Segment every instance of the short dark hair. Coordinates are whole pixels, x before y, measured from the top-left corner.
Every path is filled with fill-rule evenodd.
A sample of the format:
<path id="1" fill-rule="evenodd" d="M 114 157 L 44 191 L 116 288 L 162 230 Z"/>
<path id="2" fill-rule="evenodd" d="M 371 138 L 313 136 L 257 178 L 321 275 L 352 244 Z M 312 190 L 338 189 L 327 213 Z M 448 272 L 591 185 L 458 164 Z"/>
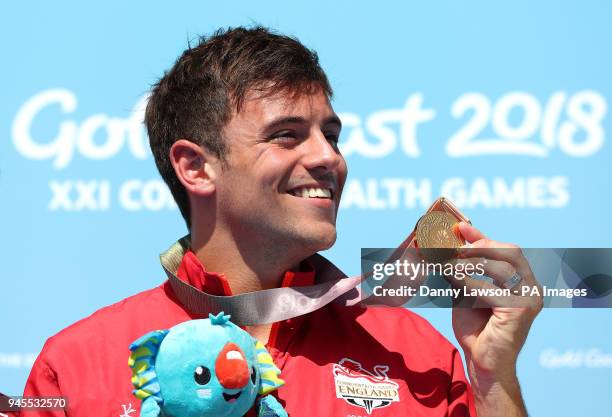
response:
<path id="1" fill-rule="evenodd" d="M 222 136 L 222 129 L 229 122 L 233 111 L 239 112 L 247 94 L 254 89 L 265 95 L 285 90 L 293 94 L 312 93 L 313 87 L 321 88 L 331 100 L 332 90 L 326 75 L 319 64 L 317 54 L 303 45 L 295 38 L 278 34 L 260 26 L 251 28 L 238 27 L 218 30 L 209 37 L 200 37 L 196 47 L 189 46 L 177 60 L 171 69 L 153 86 L 146 109 L 145 122 L 151 147 L 158 170 L 169 188 L 189 228 L 191 227 L 189 201 L 187 193 L 177 177 L 170 162 L 169 151 L 174 142 L 179 139 L 186 139 L 206 148 L 223 162 L 229 150 Z"/>

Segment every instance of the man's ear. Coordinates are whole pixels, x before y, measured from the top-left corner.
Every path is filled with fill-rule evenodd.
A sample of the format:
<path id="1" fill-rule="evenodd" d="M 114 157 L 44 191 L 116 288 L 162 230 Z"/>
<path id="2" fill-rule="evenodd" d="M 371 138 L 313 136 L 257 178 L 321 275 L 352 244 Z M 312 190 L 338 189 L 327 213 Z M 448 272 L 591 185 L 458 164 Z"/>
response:
<path id="1" fill-rule="evenodd" d="M 215 190 L 215 182 L 220 166 L 220 162 L 218 158 L 205 150 L 200 146 L 192 142 L 185 139 L 179 139 L 172 145 L 169 156 L 177 177 L 182 184 L 189 193 L 204 196 L 213 194 Z"/>

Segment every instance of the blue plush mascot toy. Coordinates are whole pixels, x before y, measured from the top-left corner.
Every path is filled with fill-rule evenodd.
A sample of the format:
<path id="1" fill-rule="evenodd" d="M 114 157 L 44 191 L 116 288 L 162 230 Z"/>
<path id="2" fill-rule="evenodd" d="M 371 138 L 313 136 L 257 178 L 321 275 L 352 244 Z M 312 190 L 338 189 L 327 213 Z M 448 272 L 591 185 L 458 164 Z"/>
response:
<path id="1" fill-rule="evenodd" d="M 274 397 L 268 394 L 285 383 L 279 378 L 280 370 L 275 366 L 269 353 L 264 346 L 245 331 L 229 321 L 230 316 L 222 313 L 215 315 L 210 314 L 208 319 L 194 320 L 181 323 L 168 330 L 153 331 L 143 336 L 130 345 L 131 354 L 129 360 L 133 375 L 134 395 L 142 401 L 140 417 L 147 417 L 231 417 L 242 417 L 257 401 L 259 417 L 287 417 L 287 413 Z"/>

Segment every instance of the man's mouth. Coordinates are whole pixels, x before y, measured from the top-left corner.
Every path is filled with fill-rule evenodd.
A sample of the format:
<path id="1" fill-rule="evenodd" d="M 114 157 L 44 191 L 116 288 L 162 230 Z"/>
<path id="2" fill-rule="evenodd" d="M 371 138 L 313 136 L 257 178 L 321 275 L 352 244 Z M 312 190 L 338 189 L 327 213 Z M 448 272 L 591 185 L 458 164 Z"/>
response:
<path id="1" fill-rule="evenodd" d="M 312 187 L 302 187 L 300 188 L 296 188 L 288 191 L 288 193 L 294 196 L 302 198 L 318 198 L 331 199 L 333 194 L 332 188 Z"/>
<path id="2" fill-rule="evenodd" d="M 236 401 L 240 396 L 242 392 L 243 391 L 240 391 L 235 394 L 228 394 L 224 392 L 223 391 L 223 396 L 226 401 L 230 403 L 232 403 Z"/>

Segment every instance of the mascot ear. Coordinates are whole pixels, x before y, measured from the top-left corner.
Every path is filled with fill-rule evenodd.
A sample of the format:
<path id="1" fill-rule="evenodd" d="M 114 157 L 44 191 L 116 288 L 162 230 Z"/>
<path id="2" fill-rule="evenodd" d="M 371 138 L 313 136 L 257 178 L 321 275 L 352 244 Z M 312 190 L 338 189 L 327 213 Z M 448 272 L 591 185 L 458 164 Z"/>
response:
<path id="1" fill-rule="evenodd" d="M 265 395 L 275 390 L 284 384 L 283 380 L 279 378 L 280 371 L 273 362 L 272 358 L 270 354 L 262 343 L 256 340 L 255 341 L 255 352 L 257 357 L 258 367 L 260 374 L 260 383 L 258 393 L 261 395 Z"/>
<path id="2" fill-rule="evenodd" d="M 131 344 L 129 348 L 132 352 L 129 358 L 128 364 L 132 370 L 132 383 L 135 388 L 133 394 L 138 398 L 143 400 L 141 410 L 141 417 L 151 417 L 158 416 L 160 409 L 158 404 L 162 402 L 162 398 L 155 368 L 155 362 L 161 343 L 167 334 L 169 330 L 156 330 L 148 333 L 141 337 Z"/>

